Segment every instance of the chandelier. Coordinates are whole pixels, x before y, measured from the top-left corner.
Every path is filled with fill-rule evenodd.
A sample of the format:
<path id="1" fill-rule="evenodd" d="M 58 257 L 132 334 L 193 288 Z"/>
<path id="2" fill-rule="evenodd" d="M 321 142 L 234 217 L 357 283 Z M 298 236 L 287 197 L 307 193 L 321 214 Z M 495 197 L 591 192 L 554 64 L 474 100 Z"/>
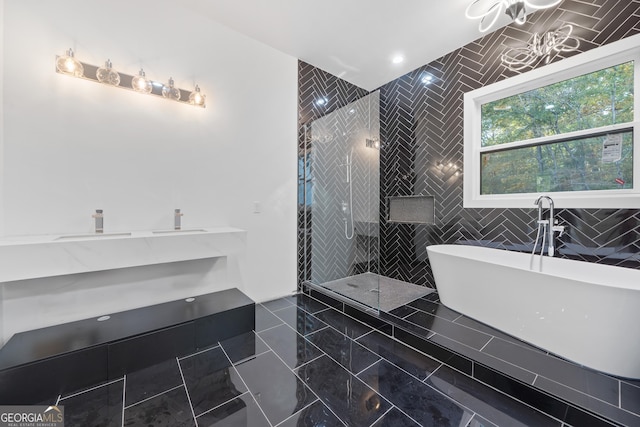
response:
<path id="1" fill-rule="evenodd" d="M 536 10 L 549 8 L 557 5 L 563 0 L 474 0 L 467 8 L 464 15 L 469 19 L 480 19 L 479 32 L 487 32 L 496 22 L 503 12 L 515 23 L 521 25 L 526 22 L 527 10 Z"/>
<path id="2" fill-rule="evenodd" d="M 580 42 L 577 38 L 572 36 L 573 27 L 568 24 L 553 31 L 549 31 L 542 36 L 536 32 L 525 47 L 510 48 L 502 54 L 501 59 L 504 66 L 513 71 L 519 71 L 529 66 L 533 66 L 541 61 L 547 65 L 555 55 L 560 52 L 571 52 L 576 50 L 580 47 Z"/>

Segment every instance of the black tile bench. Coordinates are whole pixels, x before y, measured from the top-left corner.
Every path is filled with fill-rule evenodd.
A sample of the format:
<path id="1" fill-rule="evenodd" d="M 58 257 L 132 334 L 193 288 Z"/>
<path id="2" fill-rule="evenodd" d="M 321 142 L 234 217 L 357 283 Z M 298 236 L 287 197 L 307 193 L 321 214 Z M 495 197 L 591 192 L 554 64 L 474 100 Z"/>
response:
<path id="1" fill-rule="evenodd" d="M 111 314 L 109 320 L 99 321 L 95 318 L 57 325 L 15 334 L 0 350 L 0 405 L 15 404 L 36 404 L 47 398 L 120 377 L 124 374 L 158 363 L 169 358 L 188 354 L 226 339 L 255 329 L 255 303 L 236 288 L 195 297 L 191 302 L 183 299 Z"/>

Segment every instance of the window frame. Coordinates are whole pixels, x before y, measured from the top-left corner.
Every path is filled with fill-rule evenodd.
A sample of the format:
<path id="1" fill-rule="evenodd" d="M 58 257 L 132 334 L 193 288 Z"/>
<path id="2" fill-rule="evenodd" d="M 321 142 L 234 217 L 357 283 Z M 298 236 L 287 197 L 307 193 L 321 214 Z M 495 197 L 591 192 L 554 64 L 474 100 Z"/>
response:
<path id="1" fill-rule="evenodd" d="M 640 208 L 640 35 L 635 35 L 621 40 L 527 72 L 469 92 L 464 94 L 464 165 L 463 188 L 463 208 L 533 208 L 535 198 L 542 193 L 523 193 L 482 195 L 480 191 L 481 175 L 481 154 L 485 152 L 499 151 L 511 148 L 541 144 L 556 140 L 581 137 L 629 128 L 633 130 L 633 189 L 550 192 L 543 193 L 552 197 L 556 207 L 567 208 Z M 634 61 L 634 116 L 631 122 L 572 132 L 551 136 L 484 147 L 481 146 L 481 108 L 483 104 L 617 65 L 629 61 Z"/>

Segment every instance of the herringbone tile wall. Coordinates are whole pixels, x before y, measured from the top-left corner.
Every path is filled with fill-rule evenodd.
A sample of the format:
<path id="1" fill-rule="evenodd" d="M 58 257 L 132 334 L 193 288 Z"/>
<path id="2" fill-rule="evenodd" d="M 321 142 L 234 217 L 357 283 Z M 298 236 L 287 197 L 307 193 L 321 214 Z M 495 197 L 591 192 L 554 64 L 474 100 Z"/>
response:
<path id="1" fill-rule="evenodd" d="M 534 32 L 545 32 L 567 23 L 574 25 L 574 34 L 581 39 L 581 52 L 640 32 L 640 0 L 565 0 L 558 7 L 532 14 L 524 27 L 509 26 L 479 39 L 382 87 L 381 92 L 381 138 L 385 142 L 381 154 L 381 200 L 384 205 L 387 196 L 419 194 L 432 194 L 436 196 L 436 224 L 432 226 L 401 225 L 381 222 L 381 270 L 384 275 L 414 283 L 433 286 L 434 282 L 425 252 L 425 245 L 444 243 L 464 243 L 530 251 L 535 237 L 534 209 L 462 209 L 462 176 L 456 176 L 448 164 L 463 165 L 463 93 L 515 75 L 500 64 L 500 55 L 509 46 L 520 46 L 527 42 Z M 596 210 L 572 209 L 559 211 L 559 218 L 570 224 L 559 248 L 561 256 L 640 268 L 640 211 L 604 209 Z M 422 81 L 426 72 L 435 78 L 426 86 Z"/>
<path id="2" fill-rule="evenodd" d="M 463 94 L 467 92 L 514 75 L 501 65 L 499 57 L 506 48 L 525 44 L 535 32 L 545 32 L 568 23 L 574 25 L 574 33 L 581 41 L 580 51 L 569 54 L 573 55 L 635 34 L 640 33 L 640 0 L 564 0 L 559 6 L 532 14 L 524 26 L 508 26 L 481 38 L 380 88 L 381 108 L 381 125 L 380 242 L 380 271 L 383 275 L 418 284 L 435 286 L 424 248 L 429 244 L 452 243 L 474 244 L 519 250 L 531 249 L 535 236 L 534 209 L 462 209 L 462 177 L 455 175 L 453 167 L 462 165 L 463 141 Z M 564 209 L 559 211 L 560 220 L 569 224 L 567 232 L 560 240 L 559 256 L 640 269 L 640 210 L 606 209 Z M 436 225 L 391 224 L 385 221 L 387 209 L 386 198 L 390 196 L 434 194 L 436 202 Z M 301 66 L 301 88 L 317 87 L 323 83 L 314 80 L 322 77 L 322 73 Z M 301 91 L 300 103 L 301 118 L 311 110 L 307 96 Z M 423 83 L 424 74 L 434 76 L 430 84 Z M 339 86 L 332 75 L 327 81 L 334 86 Z M 351 87 L 349 94 L 356 95 L 358 90 Z"/>

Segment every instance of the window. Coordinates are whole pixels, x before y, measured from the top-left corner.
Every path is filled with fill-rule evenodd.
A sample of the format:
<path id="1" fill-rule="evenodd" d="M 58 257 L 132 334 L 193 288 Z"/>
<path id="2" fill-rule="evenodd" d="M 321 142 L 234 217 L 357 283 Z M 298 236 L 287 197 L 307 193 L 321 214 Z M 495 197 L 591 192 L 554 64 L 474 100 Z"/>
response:
<path id="1" fill-rule="evenodd" d="M 640 73 L 640 52 L 638 35 L 465 94 L 465 154 L 464 207 L 532 207 L 534 198 L 541 194 L 551 195 L 558 207 L 601 207 L 640 208 L 640 162 L 638 116 L 640 112 L 634 92 Z"/>

